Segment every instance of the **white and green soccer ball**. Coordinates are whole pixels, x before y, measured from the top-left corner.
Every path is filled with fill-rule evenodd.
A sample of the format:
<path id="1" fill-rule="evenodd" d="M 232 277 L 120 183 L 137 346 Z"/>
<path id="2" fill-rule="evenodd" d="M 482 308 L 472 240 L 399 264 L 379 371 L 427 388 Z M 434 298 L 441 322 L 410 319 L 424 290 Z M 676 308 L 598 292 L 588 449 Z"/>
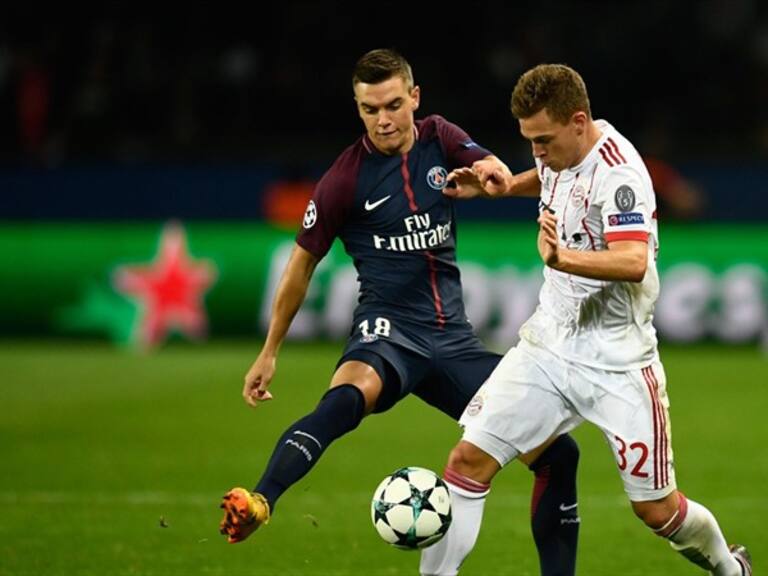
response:
<path id="1" fill-rule="evenodd" d="M 374 526 L 383 540 L 397 548 L 409 550 L 426 548 L 440 540 L 449 528 L 451 521 L 451 505 L 448 489 L 440 477 L 428 469 L 416 467 L 405 467 L 397 470 L 385 478 L 375 490 L 371 505 L 371 515 Z"/>

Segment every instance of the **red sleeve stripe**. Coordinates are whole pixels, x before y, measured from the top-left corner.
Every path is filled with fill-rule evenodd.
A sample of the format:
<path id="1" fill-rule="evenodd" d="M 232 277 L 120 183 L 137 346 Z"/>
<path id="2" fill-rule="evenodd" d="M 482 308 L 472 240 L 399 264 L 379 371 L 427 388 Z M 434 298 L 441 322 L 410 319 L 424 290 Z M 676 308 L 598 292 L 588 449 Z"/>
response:
<path id="1" fill-rule="evenodd" d="M 612 138 L 608 138 L 604 144 L 599 149 L 601 155 L 603 159 L 609 166 L 613 167 L 613 166 L 627 163 L 626 159 L 621 153 Z"/>
<path id="2" fill-rule="evenodd" d="M 602 146 L 599 150 L 599 151 L 603 159 L 608 165 L 612 167 L 614 164 L 608 157 L 603 147 Z"/>
<path id="3" fill-rule="evenodd" d="M 610 145 L 606 142 L 601 148 L 601 150 L 605 150 L 607 154 L 613 161 L 615 165 L 623 164 L 619 158 L 614 152 Z"/>
<path id="4" fill-rule="evenodd" d="M 628 162 L 626 160 L 619 150 L 619 149 L 617 145 L 613 139 L 609 137 L 607 141 L 621 160 L 623 164 L 624 163 Z"/>
<path id="5" fill-rule="evenodd" d="M 623 241 L 631 240 L 647 242 L 648 240 L 649 233 L 644 231 L 627 231 L 625 232 L 609 232 L 605 234 L 605 238 L 606 242 Z"/>

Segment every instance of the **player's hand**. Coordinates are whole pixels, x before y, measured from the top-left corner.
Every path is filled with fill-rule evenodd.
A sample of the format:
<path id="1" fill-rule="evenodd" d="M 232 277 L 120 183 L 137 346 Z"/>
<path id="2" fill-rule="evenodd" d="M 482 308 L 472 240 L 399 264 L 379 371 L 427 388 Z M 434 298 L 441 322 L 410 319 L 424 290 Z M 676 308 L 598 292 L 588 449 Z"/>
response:
<path id="1" fill-rule="evenodd" d="M 242 394 L 246 403 L 252 407 L 256 407 L 258 403 L 270 400 L 273 398 L 272 394 L 267 390 L 274 375 L 276 367 L 276 357 L 273 355 L 268 355 L 260 354 L 245 376 L 245 380 Z"/>
<path id="2" fill-rule="evenodd" d="M 485 194 L 478 178 L 471 168 L 467 167 L 461 167 L 453 170 L 447 177 L 448 185 L 443 189 L 443 193 L 447 196 L 460 199 L 467 199 L 476 197 Z"/>
<path id="3" fill-rule="evenodd" d="M 557 217 L 553 214 L 546 210 L 541 211 L 537 220 L 540 226 L 537 245 L 541 258 L 546 265 L 555 268 L 559 261 L 559 243 L 557 233 Z"/>
<path id="4" fill-rule="evenodd" d="M 472 166 L 472 170 L 485 194 L 491 197 L 499 197 L 507 195 L 511 186 L 511 182 L 513 175 L 507 166 L 497 158 L 492 156 L 474 162 Z"/>

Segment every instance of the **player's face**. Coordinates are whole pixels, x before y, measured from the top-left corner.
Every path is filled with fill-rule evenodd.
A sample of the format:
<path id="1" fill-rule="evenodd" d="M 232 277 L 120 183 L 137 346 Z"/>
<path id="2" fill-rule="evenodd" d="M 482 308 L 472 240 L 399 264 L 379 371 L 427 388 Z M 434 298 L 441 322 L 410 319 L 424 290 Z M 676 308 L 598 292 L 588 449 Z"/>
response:
<path id="1" fill-rule="evenodd" d="M 532 143 L 533 156 L 541 161 L 545 165 L 555 172 L 577 165 L 582 153 L 584 128 L 586 119 L 586 114 L 582 112 L 575 113 L 568 122 L 564 124 L 551 118 L 548 112 L 545 108 L 528 118 L 519 120 L 521 134 Z"/>
<path id="2" fill-rule="evenodd" d="M 414 112 L 418 108 L 420 95 L 418 86 L 410 88 L 401 76 L 394 76 L 378 84 L 357 83 L 354 87 L 354 92 L 359 114 L 365 125 L 368 136 L 378 150 L 387 155 L 403 154 L 409 151 L 415 141 L 414 128 Z"/>

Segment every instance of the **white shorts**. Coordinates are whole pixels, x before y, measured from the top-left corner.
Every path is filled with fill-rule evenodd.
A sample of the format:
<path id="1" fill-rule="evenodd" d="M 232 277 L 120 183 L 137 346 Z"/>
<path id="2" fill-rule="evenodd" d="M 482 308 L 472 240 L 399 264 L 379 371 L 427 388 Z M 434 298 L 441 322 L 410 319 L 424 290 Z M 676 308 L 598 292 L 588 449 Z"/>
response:
<path id="1" fill-rule="evenodd" d="M 602 430 L 614 453 L 626 492 L 632 501 L 647 501 L 665 497 L 676 488 L 665 376 L 662 364 L 657 361 L 642 369 L 620 372 L 602 370 L 562 359 L 546 349 L 522 341 L 519 345 L 509 351 L 464 411 L 460 423 L 464 428 L 463 439 L 477 446 L 489 454 L 503 466 L 520 454 L 528 452 L 544 443 L 550 437 L 570 431 L 584 420 L 594 423 Z"/>

